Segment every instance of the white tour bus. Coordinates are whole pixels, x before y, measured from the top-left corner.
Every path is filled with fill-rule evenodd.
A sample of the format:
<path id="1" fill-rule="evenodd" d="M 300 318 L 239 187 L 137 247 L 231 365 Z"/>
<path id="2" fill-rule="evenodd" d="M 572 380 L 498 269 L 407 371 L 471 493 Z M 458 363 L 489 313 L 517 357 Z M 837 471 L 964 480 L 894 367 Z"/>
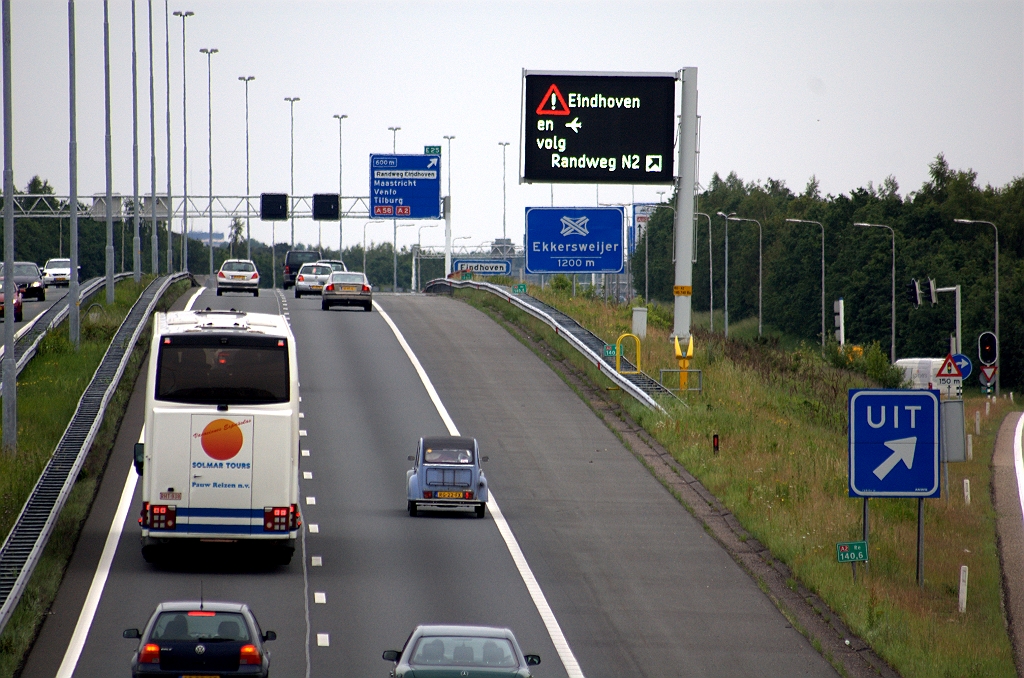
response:
<path id="1" fill-rule="evenodd" d="M 220 541 L 263 540 L 274 558 L 286 563 L 290 561 L 301 524 L 298 502 L 299 428 L 299 395 L 295 340 L 282 315 L 207 310 L 155 314 L 147 382 L 144 443 L 135 445 L 135 465 L 142 478 L 142 551 L 148 562 L 185 540 Z"/>

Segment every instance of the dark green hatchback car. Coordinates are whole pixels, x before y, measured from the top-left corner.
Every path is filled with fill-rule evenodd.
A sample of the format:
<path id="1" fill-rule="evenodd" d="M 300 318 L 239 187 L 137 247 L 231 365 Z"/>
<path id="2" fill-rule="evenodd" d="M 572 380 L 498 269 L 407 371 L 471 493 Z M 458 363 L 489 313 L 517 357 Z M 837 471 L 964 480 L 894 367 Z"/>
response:
<path id="1" fill-rule="evenodd" d="M 539 655 L 524 655 L 511 631 L 507 628 L 443 625 L 420 625 L 411 634 L 402 650 L 384 651 L 382 659 L 396 663 L 392 675 L 397 678 L 532 678 L 530 667 L 540 664 Z"/>

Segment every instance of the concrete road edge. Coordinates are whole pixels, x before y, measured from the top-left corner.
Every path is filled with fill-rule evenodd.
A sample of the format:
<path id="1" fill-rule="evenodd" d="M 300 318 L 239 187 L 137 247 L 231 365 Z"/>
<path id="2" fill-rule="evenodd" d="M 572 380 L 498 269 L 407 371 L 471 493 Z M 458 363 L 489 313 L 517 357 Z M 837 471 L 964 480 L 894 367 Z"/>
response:
<path id="1" fill-rule="evenodd" d="M 1022 511 L 1015 456 L 1015 438 L 1020 412 L 1011 412 L 1004 419 L 999 428 L 992 459 L 991 489 L 996 516 L 996 540 L 1001 572 L 1003 605 L 1018 675 L 1024 675 L 1024 515 Z"/>

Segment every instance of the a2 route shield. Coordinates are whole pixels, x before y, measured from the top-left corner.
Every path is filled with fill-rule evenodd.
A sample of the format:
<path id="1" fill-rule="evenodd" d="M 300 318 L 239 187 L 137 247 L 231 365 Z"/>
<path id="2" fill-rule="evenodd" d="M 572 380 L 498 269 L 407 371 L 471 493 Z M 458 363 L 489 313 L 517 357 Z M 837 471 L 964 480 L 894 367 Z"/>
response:
<path id="1" fill-rule="evenodd" d="M 865 497 L 938 497 L 940 493 L 940 438 L 939 395 L 937 391 L 913 390 L 852 389 L 849 393 L 849 495 Z"/>

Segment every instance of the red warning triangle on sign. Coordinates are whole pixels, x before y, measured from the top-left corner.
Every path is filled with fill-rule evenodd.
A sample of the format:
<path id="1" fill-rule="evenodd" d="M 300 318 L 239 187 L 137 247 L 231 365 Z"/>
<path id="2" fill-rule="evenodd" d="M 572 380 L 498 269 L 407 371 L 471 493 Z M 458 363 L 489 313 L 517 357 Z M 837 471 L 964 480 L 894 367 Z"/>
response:
<path id="1" fill-rule="evenodd" d="M 990 384 L 994 382 L 995 375 L 997 371 L 997 367 L 993 365 L 991 366 L 987 366 L 983 365 L 980 368 L 983 384 L 986 385 Z"/>
<path id="2" fill-rule="evenodd" d="M 536 110 L 536 115 L 551 115 L 558 116 L 571 114 L 564 98 L 554 82 L 550 87 L 545 95 L 540 102 Z"/>
<path id="3" fill-rule="evenodd" d="M 941 377 L 947 377 L 962 378 L 962 373 L 956 364 L 951 354 L 948 354 L 939 369 L 936 376 Z"/>

